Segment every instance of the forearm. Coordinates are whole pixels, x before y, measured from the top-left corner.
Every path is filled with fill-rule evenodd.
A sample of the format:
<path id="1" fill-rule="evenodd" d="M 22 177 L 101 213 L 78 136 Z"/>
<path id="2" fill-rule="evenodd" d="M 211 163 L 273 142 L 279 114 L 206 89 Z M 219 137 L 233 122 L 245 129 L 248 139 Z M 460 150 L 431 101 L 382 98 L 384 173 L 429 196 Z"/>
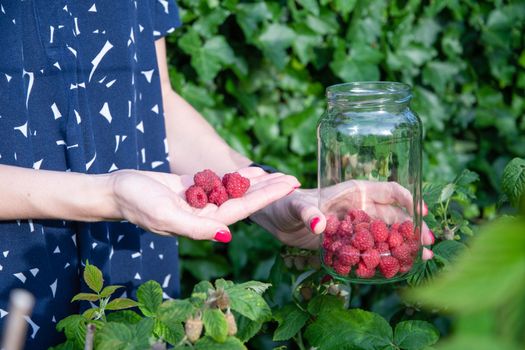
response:
<path id="1" fill-rule="evenodd" d="M 163 94 L 167 137 L 169 148 L 171 172 L 179 174 L 193 174 L 207 167 L 218 173 L 227 173 L 250 165 L 251 161 L 246 157 L 235 151 L 223 140 L 206 120 L 187 102 L 171 89 L 164 89 Z"/>
<path id="2" fill-rule="evenodd" d="M 91 175 L 75 173 L 28 169 L 14 166 L 0 165 L 0 220 L 25 219 L 57 219 L 83 221 L 97 221 L 115 219 L 119 217 L 112 195 L 112 180 L 110 175 Z"/>

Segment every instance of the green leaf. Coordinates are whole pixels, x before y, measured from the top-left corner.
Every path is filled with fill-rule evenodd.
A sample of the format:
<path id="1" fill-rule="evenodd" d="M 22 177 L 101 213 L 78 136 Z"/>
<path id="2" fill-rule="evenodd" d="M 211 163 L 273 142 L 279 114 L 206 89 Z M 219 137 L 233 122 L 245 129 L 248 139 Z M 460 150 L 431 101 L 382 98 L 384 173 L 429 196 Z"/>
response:
<path id="1" fill-rule="evenodd" d="M 116 290 L 124 287 L 125 286 L 117 285 L 109 285 L 111 286 L 107 286 L 100 292 L 100 296 L 104 298 L 108 297 L 113 294 Z"/>
<path id="2" fill-rule="evenodd" d="M 136 350 L 149 349 L 150 345 L 149 340 L 152 335 L 154 321 L 150 318 L 144 318 L 138 323 L 134 325 L 111 322 L 108 322 L 101 330 L 96 333 L 96 337 L 95 348 L 103 350 L 129 350 L 133 349 Z"/>
<path id="3" fill-rule="evenodd" d="M 139 308 L 145 316 L 151 317 L 155 315 L 158 309 L 162 302 L 162 297 L 163 293 L 162 288 L 158 282 L 151 280 L 143 284 L 138 288 L 137 293 L 138 304 Z"/>
<path id="4" fill-rule="evenodd" d="M 257 281 L 249 281 L 247 282 L 241 283 L 234 286 L 230 286 L 230 288 L 236 287 L 235 288 L 235 289 L 239 288 L 246 289 L 250 290 L 260 295 L 262 295 L 266 290 L 272 286 L 273 285 L 269 283 L 265 283 Z"/>
<path id="5" fill-rule="evenodd" d="M 83 273 L 84 280 L 90 289 L 97 293 L 101 291 L 103 284 L 103 278 L 102 273 L 96 266 L 92 265 L 90 265 L 88 261 L 86 261 L 86 265 L 84 271 L 84 275 Z"/>
<path id="6" fill-rule="evenodd" d="M 265 319 L 271 316 L 271 311 L 268 305 L 261 295 L 249 289 L 246 289 L 238 285 L 226 289 L 230 299 L 230 305 L 231 309 L 236 311 L 242 315 L 254 321 Z"/>
<path id="7" fill-rule="evenodd" d="M 203 317 L 203 322 L 206 334 L 212 338 L 216 341 L 221 343 L 225 341 L 228 335 L 228 327 L 227 322 L 225 316 L 221 310 L 217 309 L 211 309 L 209 308 L 204 310 Z"/>
<path id="8" fill-rule="evenodd" d="M 82 347 L 78 347 L 75 342 L 74 342 L 70 340 L 66 340 L 65 342 L 53 347 L 51 347 L 47 350 L 81 350 L 84 348 Z"/>
<path id="9" fill-rule="evenodd" d="M 525 195 L 525 160 L 520 158 L 515 158 L 508 163 L 503 172 L 502 181 L 502 189 L 509 199 L 513 206 L 518 207 L 522 199 Z"/>
<path id="10" fill-rule="evenodd" d="M 273 336 L 273 341 L 282 341 L 287 340 L 291 338 L 297 334 L 305 324 L 309 318 L 309 314 L 302 310 L 298 308 L 295 304 L 290 304 L 292 305 L 287 305 L 283 308 L 274 313 L 274 318 L 279 324 Z"/>
<path id="11" fill-rule="evenodd" d="M 424 349 L 428 346 L 435 344 L 439 338 L 439 331 L 431 324 L 424 321 L 411 320 L 401 322 L 396 325 L 394 333 L 394 341 L 396 345 L 403 349 L 412 350 Z"/>
<path id="12" fill-rule="evenodd" d="M 247 350 L 240 340 L 234 337 L 228 337 L 225 342 L 220 343 L 207 336 L 204 336 L 196 342 L 195 347 L 196 350 Z"/>
<path id="13" fill-rule="evenodd" d="M 205 37 L 209 37 L 216 33 L 220 25 L 224 23 L 225 19 L 229 16 L 230 12 L 220 7 L 212 11 L 206 15 L 201 17 L 193 24 L 192 28 L 200 34 Z"/>
<path id="14" fill-rule="evenodd" d="M 452 183 L 450 183 L 446 185 L 441 192 L 438 201 L 440 203 L 442 203 L 446 201 L 451 197 L 454 192 L 456 188 L 456 185 Z"/>
<path id="15" fill-rule="evenodd" d="M 184 338 L 185 334 L 184 328 L 180 322 L 178 323 L 171 322 L 173 323 L 169 326 L 156 318 L 155 323 L 153 330 L 153 333 L 158 337 L 167 342 L 171 345 L 176 345 Z"/>
<path id="16" fill-rule="evenodd" d="M 91 293 L 78 293 L 72 298 L 71 302 L 78 301 L 78 300 L 89 301 L 96 301 L 100 299 L 99 295 Z"/>
<path id="17" fill-rule="evenodd" d="M 525 273 L 525 236 L 522 231 L 525 223 L 522 219 L 503 218 L 486 226 L 473 240 L 468 254 L 463 254 L 447 269 L 447 273 L 440 276 L 427 285 L 423 286 L 408 293 L 407 297 L 415 302 L 422 303 L 430 307 L 447 307 L 452 311 L 459 311 L 464 312 L 485 310 L 500 305 L 509 299 L 525 293 L 525 285 L 515 282 L 523 280 Z"/>
<path id="18" fill-rule="evenodd" d="M 289 59 L 285 51 L 292 43 L 295 37 L 294 31 L 287 26 L 280 24 L 273 23 L 266 27 L 258 38 L 259 44 L 265 55 L 277 68 L 281 69 L 285 66 Z"/>
<path id="19" fill-rule="evenodd" d="M 141 321 L 143 319 L 142 318 L 139 314 L 134 311 L 130 310 L 121 310 L 123 311 L 112 312 L 108 314 L 107 314 L 106 318 L 108 322 L 114 322 L 131 324 L 135 324 Z"/>
<path id="20" fill-rule="evenodd" d="M 135 307 L 138 305 L 135 301 L 128 298 L 115 298 L 107 304 L 105 309 L 108 310 L 118 310 L 125 309 L 133 307 Z"/>
<path id="21" fill-rule="evenodd" d="M 343 309 L 344 303 L 341 299 L 335 296 L 331 295 L 318 295 L 313 298 L 309 303 L 307 308 L 309 313 L 313 315 L 317 315 L 324 310 L 334 310 Z"/>
<path id="22" fill-rule="evenodd" d="M 260 330 L 262 326 L 265 321 L 253 321 L 241 315 L 234 311 L 234 316 L 236 320 L 238 330 L 235 336 L 243 342 L 246 342 L 256 335 Z"/>
<path id="23" fill-rule="evenodd" d="M 209 280 L 215 278 L 224 276 L 228 274 L 229 270 L 229 265 L 224 256 L 217 255 L 213 255 L 207 258 L 197 259 L 187 259 L 182 262 L 183 267 L 197 279 L 200 280 Z"/>
<path id="24" fill-rule="evenodd" d="M 75 346 L 81 349 L 83 349 L 88 321 L 83 316 L 79 315 L 71 315 L 58 322 L 56 326 L 57 331 L 64 332 L 68 340 L 74 342 Z"/>
<path id="25" fill-rule="evenodd" d="M 169 324 L 172 322 L 182 322 L 187 320 L 194 312 L 195 308 L 188 300 L 184 299 L 176 299 L 172 300 L 169 300 L 162 303 L 157 310 L 158 318 L 165 323 Z"/>
<path id="26" fill-rule="evenodd" d="M 100 311 L 100 308 L 96 307 L 95 307 L 85 310 L 82 314 L 82 316 L 88 320 L 92 320 L 96 313 Z"/>
<path id="27" fill-rule="evenodd" d="M 466 247 L 464 244 L 457 241 L 451 240 L 446 240 L 440 242 L 434 246 L 433 246 L 432 250 L 435 256 L 439 257 L 440 260 L 442 260 L 448 264 L 454 261 L 463 251 Z"/>
<path id="28" fill-rule="evenodd" d="M 358 309 L 349 310 L 333 309 L 328 310 L 322 310 L 315 322 L 308 326 L 305 333 L 305 337 L 311 345 L 318 347 L 324 350 L 349 349 L 380 349 L 387 348 L 393 341 L 393 333 L 389 323 L 379 315 L 374 313 Z"/>
<path id="29" fill-rule="evenodd" d="M 259 24 L 265 20 L 271 18 L 271 14 L 265 2 L 258 2 L 256 3 L 241 3 L 237 5 L 236 19 L 239 25 L 242 29 L 244 33 L 245 37 L 248 42 L 252 42 L 256 32 L 259 28 Z"/>
<path id="30" fill-rule="evenodd" d="M 318 0 L 298 0 L 296 1 L 307 10 L 313 14 L 317 16 L 318 16 L 320 12 L 319 5 L 317 1 Z"/>
<path id="31" fill-rule="evenodd" d="M 475 335 L 457 335 L 440 343 L 438 350 L 454 350 L 465 349 L 488 350 L 517 350 L 522 349 L 522 344 L 515 344 L 509 343 L 509 339 L 505 339 L 493 335 L 477 334 Z"/>

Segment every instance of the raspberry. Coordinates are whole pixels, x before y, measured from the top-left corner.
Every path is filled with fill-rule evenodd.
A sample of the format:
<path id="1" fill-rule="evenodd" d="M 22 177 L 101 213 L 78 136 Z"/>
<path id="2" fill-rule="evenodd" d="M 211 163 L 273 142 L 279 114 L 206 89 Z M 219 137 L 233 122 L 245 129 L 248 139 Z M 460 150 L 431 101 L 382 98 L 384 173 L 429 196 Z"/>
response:
<path id="1" fill-rule="evenodd" d="M 356 268 L 355 273 L 358 277 L 363 278 L 370 278 L 374 277 L 375 273 L 375 271 L 376 270 L 367 268 L 366 264 L 362 262 L 361 261 L 358 265 L 357 270 Z"/>
<path id="2" fill-rule="evenodd" d="M 381 243 L 376 244 L 376 248 L 382 257 L 383 256 L 390 256 L 391 254 L 389 245 L 385 242 L 381 242 Z"/>
<path id="3" fill-rule="evenodd" d="M 325 251 L 323 255 L 324 264 L 328 266 L 332 266 L 333 264 L 333 253 L 328 251 Z"/>
<path id="4" fill-rule="evenodd" d="M 379 263 L 381 259 L 379 251 L 375 249 L 370 249 L 368 250 L 362 254 L 362 260 L 368 269 L 375 269 Z"/>
<path id="5" fill-rule="evenodd" d="M 321 281 L 321 285 L 322 284 L 328 283 L 333 280 L 333 277 L 330 275 L 326 274 L 322 277 Z"/>
<path id="6" fill-rule="evenodd" d="M 409 240 L 411 241 L 407 241 L 406 243 L 408 246 L 410 250 L 410 252 L 414 254 L 418 252 L 420 247 L 420 244 L 418 240 Z"/>
<path id="7" fill-rule="evenodd" d="M 392 254 L 392 256 L 399 260 L 402 263 L 404 263 L 412 260 L 410 248 L 408 244 L 404 243 L 396 247 L 391 250 Z"/>
<path id="8" fill-rule="evenodd" d="M 354 224 L 356 224 L 362 222 L 370 222 L 370 218 L 367 213 L 366 214 L 363 210 L 357 209 L 350 209 L 348 213 L 351 217 Z"/>
<path id="9" fill-rule="evenodd" d="M 246 178 L 235 172 L 236 173 L 230 173 L 223 176 L 222 182 L 230 198 L 238 198 L 243 196 L 250 186 L 250 180 Z"/>
<path id="10" fill-rule="evenodd" d="M 391 249 L 392 248 L 397 247 L 403 243 L 403 237 L 399 232 L 395 231 L 391 231 L 388 239 L 388 243 Z"/>
<path id="11" fill-rule="evenodd" d="M 376 243 L 381 242 L 385 242 L 388 238 L 389 233 L 386 225 L 383 221 L 379 220 L 375 220 L 370 223 L 370 231 Z"/>
<path id="12" fill-rule="evenodd" d="M 326 223 L 326 227 L 324 233 L 325 235 L 330 236 L 331 236 L 337 233 L 340 224 L 338 218 L 334 215 L 328 215 L 327 218 Z"/>
<path id="13" fill-rule="evenodd" d="M 340 222 L 339 228 L 338 232 L 340 236 L 352 236 L 350 235 L 354 232 L 353 227 L 351 221 L 345 218 L 344 220 Z"/>
<path id="14" fill-rule="evenodd" d="M 361 251 L 365 251 L 372 248 L 374 245 L 374 243 L 372 235 L 366 230 L 360 230 L 355 233 L 353 238 L 352 240 L 352 244 L 353 246 Z"/>
<path id="15" fill-rule="evenodd" d="M 221 183 L 220 185 L 214 188 L 211 192 L 208 197 L 209 202 L 217 205 L 218 206 L 222 205 L 222 204 L 228 200 L 228 193 L 227 193 L 225 188 L 224 188 Z"/>
<path id="16" fill-rule="evenodd" d="M 188 339 L 191 343 L 195 343 L 200 337 L 203 329 L 203 322 L 201 319 L 195 318 L 189 318 L 185 323 L 185 333 Z"/>
<path id="17" fill-rule="evenodd" d="M 227 327 L 228 331 L 227 332 L 228 336 L 234 336 L 237 332 L 238 328 L 233 314 L 228 310 L 225 315 L 225 318 L 227 323 Z"/>
<path id="18" fill-rule="evenodd" d="M 362 229 L 369 230 L 370 224 L 367 222 L 361 222 L 356 224 L 355 223 L 354 229 L 355 231 L 362 230 Z"/>
<path id="19" fill-rule="evenodd" d="M 399 223 L 395 223 L 391 225 L 390 228 L 390 232 L 395 232 L 393 231 L 398 232 L 399 230 L 400 223 L 399 225 Z"/>
<path id="20" fill-rule="evenodd" d="M 409 220 L 408 220 L 404 222 L 399 226 L 399 231 L 407 241 L 414 238 L 414 228 L 413 223 Z"/>
<path id="21" fill-rule="evenodd" d="M 326 235 L 323 239 L 322 245 L 325 250 L 330 250 L 331 244 L 335 242 L 334 241 L 332 237 L 326 237 Z"/>
<path id="22" fill-rule="evenodd" d="M 200 172 L 199 172 L 194 175 L 194 181 L 195 185 L 200 187 L 208 194 L 216 187 L 221 185 L 221 180 L 219 176 L 215 174 L 212 170 L 206 169 Z"/>
<path id="23" fill-rule="evenodd" d="M 334 253 L 336 253 L 343 245 L 343 243 L 339 241 L 335 241 L 330 245 L 329 250 L 330 251 Z"/>
<path id="24" fill-rule="evenodd" d="M 340 261 L 338 260 L 334 262 L 333 267 L 334 271 L 338 274 L 344 276 L 348 275 L 350 273 L 351 267 L 352 266 L 344 264 Z"/>
<path id="25" fill-rule="evenodd" d="M 396 258 L 389 256 L 385 257 L 382 257 L 379 266 L 379 268 L 384 277 L 389 278 L 391 278 L 395 276 L 399 270 L 400 266 L 399 262 Z"/>
<path id="26" fill-rule="evenodd" d="M 186 199 L 189 204 L 193 207 L 197 208 L 201 208 L 205 207 L 208 202 L 208 200 L 207 196 L 205 192 L 201 187 L 194 185 L 188 188 L 185 193 Z"/>
<path id="27" fill-rule="evenodd" d="M 337 255 L 338 261 L 345 265 L 349 265 L 351 266 L 356 264 L 359 262 L 359 258 L 360 254 L 358 250 L 351 246 L 343 246 L 339 251 Z"/>

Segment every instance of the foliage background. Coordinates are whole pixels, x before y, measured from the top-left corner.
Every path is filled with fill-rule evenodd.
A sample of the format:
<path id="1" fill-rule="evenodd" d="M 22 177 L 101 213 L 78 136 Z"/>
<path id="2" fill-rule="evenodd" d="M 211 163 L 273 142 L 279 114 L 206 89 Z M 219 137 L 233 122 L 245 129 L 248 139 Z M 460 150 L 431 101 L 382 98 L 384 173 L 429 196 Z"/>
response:
<path id="1" fill-rule="evenodd" d="M 316 187 L 316 123 L 325 108 L 324 88 L 344 81 L 385 80 L 402 81 L 413 85 L 413 108 L 421 117 L 424 127 L 424 180 L 433 183 L 450 183 L 465 167 L 480 174 L 480 182 L 470 185 L 475 196 L 458 196 L 457 201 L 462 216 L 477 223 L 509 210 L 498 195 L 504 166 L 513 157 L 525 157 L 525 1 L 421 0 L 290 0 L 286 1 L 178 0 L 184 25 L 168 37 L 170 75 L 174 88 L 197 108 L 233 147 L 260 163 L 265 163 L 297 176 L 305 187 Z M 181 240 L 183 293 L 188 293 L 197 280 L 226 277 L 239 281 L 250 279 L 269 280 L 271 268 L 279 254 L 281 244 L 254 225 L 238 224 L 233 230 L 235 239 L 227 246 Z M 353 293 L 352 306 L 370 309 L 388 318 L 395 316 L 398 298 L 390 287 L 382 288 L 364 288 Z M 281 304 L 290 298 L 294 276 L 283 270 L 279 285 L 273 292 L 272 303 Z M 270 348 L 269 340 L 259 335 L 250 347 Z M 435 323 L 445 335 L 448 331 L 447 320 L 437 318 Z"/>

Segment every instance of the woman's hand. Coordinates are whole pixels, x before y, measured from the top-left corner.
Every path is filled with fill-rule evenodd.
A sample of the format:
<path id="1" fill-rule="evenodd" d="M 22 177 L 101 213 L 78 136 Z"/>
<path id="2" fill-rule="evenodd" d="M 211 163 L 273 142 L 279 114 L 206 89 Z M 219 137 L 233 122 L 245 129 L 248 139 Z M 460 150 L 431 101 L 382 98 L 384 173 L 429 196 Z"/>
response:
<path id="1" fill-rule="evenodd" d="M 259 168 L 245 168 L 238 171 L 241 175 L 250 179 L 251 184 L 247 193 L 241 198 L 230 199 L 219 207 L 213 204 L 208 204 L 202 209 L 193 208 L 185 201 L 185 190 L 194 183 L 191 176 L 180 176 L 172 174 L 129 170 L 118 171 L 111 174 L 113 181 L 114 204 L 119 216 L 149 231 L 162 235 L 180 235 L 199 240 L 214 239 L 221 242 L 230 242 L 231 234 L 227 226 L 245 218 L 264 207 L 285 196 L 301 184 L 293 177 L 282 174 L 267 174 Z"/>
<path id="2" fill-rule="evenodd" d="M 307 190 L 296 190 L 293 194 L 282 199 L 265 208 L 250 217 L 271 232 L 285 244 L 310 249 L 317 249 L 319 245 L 319 234 L 323 232 L 326 226 L 326 219 L 322 212 L 344 212 L 349 208 L 360 208 L 372 216 L 379 217 L 388 224 L 399 222 L 409 219 L 413 212 L 413 206 L 412 197 L 409 191 L 395 182 L 380 182 L 353 180 L 327 188 L 323 192 L 324 199 L 322 211 L 318 207 L 318 191 L 313 189 Z M 434 241 L 434 235 L 423 222 L 421 239 L 423 245 L 431 245 Z M 422 258 L 426 260 L 432 258 L 433 254 L 429 249 L 424 248 Z M 423 207 L 423 215 L 427 214 L 426 206 Z"/>

